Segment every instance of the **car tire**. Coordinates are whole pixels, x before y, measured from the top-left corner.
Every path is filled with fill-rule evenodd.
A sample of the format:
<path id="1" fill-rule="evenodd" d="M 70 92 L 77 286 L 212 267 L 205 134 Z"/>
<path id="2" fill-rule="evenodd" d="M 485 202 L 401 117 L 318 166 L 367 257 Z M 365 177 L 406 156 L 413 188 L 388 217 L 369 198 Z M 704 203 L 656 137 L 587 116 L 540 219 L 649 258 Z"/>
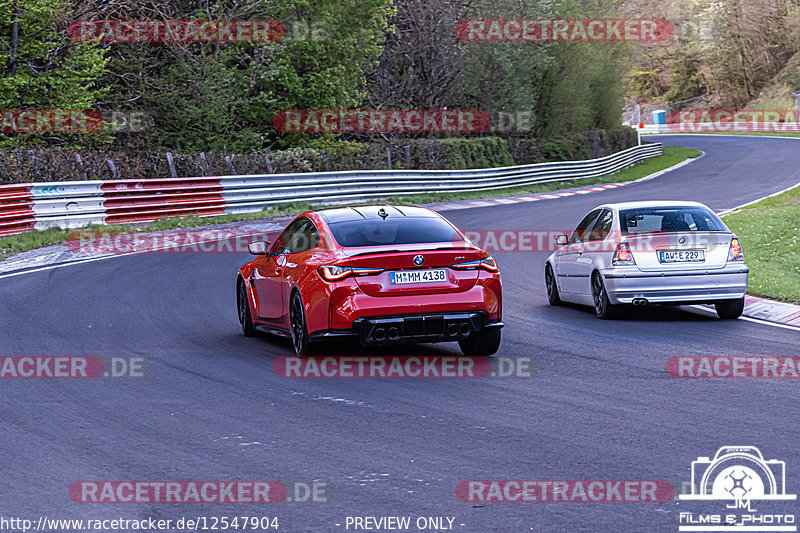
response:
<path id="1" fill-rule="evenodd" d="M 240 277 L 237 286 L 237 296 L 238 316 L 243 334 L 248 337 L 256 336 L 257 332 L 252 322 L 252 318 L 245 283 Z"/>
<path id="2" fill-rule="evenodd" d="M 499 349 L 501 341 L 501 329 L 496 327 L 486 328 L 478 332 L 474 332 L 468 337 L 459 341 L 459 345 L 462 351 L 465 356 L 490 356 L 495 354 Z"/>
<path id="3" fill-rule="evenodd" d="M 719 301 L 714 304 L 718 315 L 722 319 L 737 319 L 742 315 L 745 304 L 745 298 L 740 299 Z"/>
<path id="4" fill-rule="evenodd" d="M 562 304 L 559 293 L 556 279 L 551 265 L 547 262 L 545 270 L 545 280 L 548 300 L 550 305 L 557 306 Z"/>
<path id="5" fill-rule="evenodd" d="M 603 279 L 599 272 L 595 272 L 592 277 L 592 293 L 597 317 L 603 320 L 610 320 L 615 318 L 617 309 L 616 306 L 612 305 L 608 297 L 604 284 Z"/>
<path id="6" fill-rule="evenodd" d="M 291 335 L 292 342 L 295 353 L 298 357 L 304 357 L 312 354 L 312 348 L 306 322 L 303 303 L 300 294 L 296 291 L 292 293 L 289 310 Z"/>

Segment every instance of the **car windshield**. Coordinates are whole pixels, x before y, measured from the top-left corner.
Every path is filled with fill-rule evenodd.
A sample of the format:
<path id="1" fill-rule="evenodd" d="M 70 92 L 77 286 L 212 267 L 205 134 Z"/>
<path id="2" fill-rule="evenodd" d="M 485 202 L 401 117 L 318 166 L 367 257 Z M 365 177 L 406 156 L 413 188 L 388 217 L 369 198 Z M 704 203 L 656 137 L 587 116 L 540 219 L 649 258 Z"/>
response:
<path id="1" fill-rule="evenodd" d="M 636 234 L 662 232 L 720 231 L 727 231 L 719 217 L 707 208 L 699 207 L 658 207 L 656 208 L 641 208 L 624 210 L 620 211 L 620 220 L 623 234 Z"/>
<path id="2" fill-rule="evenodd" d="M 437 217 L 396 217 L 379 220 L 375 219 L 367 219 L 336 222 L 329 225 L 335 239 L 342 247 L 356 247 L 447 242 L 462 242 L 460 235 L 445 221 Z"/>

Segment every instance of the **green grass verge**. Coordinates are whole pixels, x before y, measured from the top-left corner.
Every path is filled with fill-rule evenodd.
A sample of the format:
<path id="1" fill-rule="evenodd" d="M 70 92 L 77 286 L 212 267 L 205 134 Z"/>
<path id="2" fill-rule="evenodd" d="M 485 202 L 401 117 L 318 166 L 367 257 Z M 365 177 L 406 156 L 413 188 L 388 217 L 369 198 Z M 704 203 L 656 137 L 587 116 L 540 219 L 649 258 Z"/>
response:
<path id="1" fill-rule="evenodd" d="M 465 193 L 442 193 L 410 195 L 388 199 L 389 203 L 404 204 L 419 204 L 443 201 L 452 201 L 510 196 L 529 193 L 536 193 L 601 183 L 633 181 L 675 165 L 687 159 L 699 157 L 703 152 L 696 149 L 672 146 L 665 146 L 663 155 L 649 159 L 612 175 L 608 175 L 595 178 L 556 182 L 522 187 Z M 269 209 L 254 213 L 208 217 L 191 216 L 182 218 L 173 217 L 165 218 L 146 224 L 103 226 L 94 226 L 84 229 L 99 231 L 134 231 L 143 232 L 202 226 L 241 221 L 258 220 L 271 217 L 296 215 L 310 209 L 309 203 L 296 203 Z M 0 238 L 0 261 L 21 252 L 66 241 L 72 230 L 50 229 Z"/>
<path id="2" fill-rule="evenodd" d="M 724 217 L 725 223 L 740 239 L 750 271 L 749 292 L 751 294 L 800 304 L 800 237 L 797 232 L 800 227 L 800 187 L 796 187 L 773 198 L 768 198 Z"/>

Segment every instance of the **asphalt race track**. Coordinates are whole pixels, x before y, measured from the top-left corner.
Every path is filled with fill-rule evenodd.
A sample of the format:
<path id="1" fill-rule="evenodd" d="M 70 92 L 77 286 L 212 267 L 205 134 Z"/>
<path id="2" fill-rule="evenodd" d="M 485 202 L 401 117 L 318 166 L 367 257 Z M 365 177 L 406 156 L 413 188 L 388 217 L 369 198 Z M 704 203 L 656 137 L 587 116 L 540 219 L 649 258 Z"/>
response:
<path id="1" fill-rule="evenodd" d="M 800 392 L 798 380 L 678 380 L 664 372 L 667 358 L 677 355 L 800 355 L 799 331 L 744 321 L 724 321 L 683 309 L 647 308 L 615 321 L 598 321 L 589 308 L 547 306 L 543 277 L 544 253 L 495 253 L 504 279 L 504 338 L 499 356 L 533 356 L 539 371 L 532 379 L 426 380 L 309 380 L 277 378 L 271 366 L 277 357 L 292 355 L 289 342 L 268 337 L 244 338 L 236 321 L 235 270 L 251 256 L 236 254 L 147 254 L 122 257 L 0 279 L 0 343 L 3 355 L 144 356 L 152 363 L 151 375 L 140 379 L 52 380 L 0 379 L 0 445 L 4 488 L 0 492 L 0 516 L 65 518 L 124 518 L 241 515 L 277 516 L 283 533 L 345 531 L 346 516 L 454 516 L 456 532 L 678 531 L 678 513 L 684 503 L 463 503 L 455 497 L 456 484 L 467 479 L 689 480 L 691 462 L 726 445 L 755 445 L 769 458 L 785 460 L 787 492 L 800 492 Z M 599 193 L 546 201 L 446 212 L 446 216 L 463 230 L 570 230 L 592 207 L 605 202 L 631 200 L 698 200 L 720 211 L 800 183 L 800 141 L 787 139 L 671 136 L 658 138 L 663 143 L 697 147 L 707 153 L 700 160 L 656 179 Z M 83 505 L 71 502 L 67 488 L 78 480 L 322 480 L 333 484 L 334 496 L 330 503 L 254 505 Z M 460 353 L 455 345 L 422 345 L 390 352 L 402 355 Z"/>

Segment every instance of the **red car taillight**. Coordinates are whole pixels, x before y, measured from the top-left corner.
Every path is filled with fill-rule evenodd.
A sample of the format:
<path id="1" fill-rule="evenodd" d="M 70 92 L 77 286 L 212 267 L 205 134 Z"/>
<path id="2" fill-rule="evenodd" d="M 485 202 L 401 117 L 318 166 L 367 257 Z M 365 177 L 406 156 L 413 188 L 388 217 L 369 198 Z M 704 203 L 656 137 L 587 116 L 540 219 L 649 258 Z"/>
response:
<path id="1" fill-rule="evenodd" d="M 744 261 L 743 251 L 742 250 L 739 239 L 734 237 L 731 240 L 728 258 L 728 261 Z"/>
<path id="2" fill-rule="evenodd" d="M 483 259 L 450 265 L 450 268 L 457 270 L 474 270 L 481 269 L 493 273 L 499 270 L 495 261 L 491 256 Z"/>
<path id="3" fill-rule="evenodd" d="M 328 282 L 333 282 L 341 280 L 351 276 L 356 276 L 375 275 L 383 272 L 383 269 L 369 268 L 356 268 L 331 265 L 323 265 L 318 268 L 318 272 L 322 279 Z"/>
<path id="4" fill-rule="evenodd" d="M 627 242 L 622 242 L 618 244 L 618 245 L 614 253 L 612 264 L 616 266 L 632 265 L 636 264 L 633 256 L 629 246 Z"/>

